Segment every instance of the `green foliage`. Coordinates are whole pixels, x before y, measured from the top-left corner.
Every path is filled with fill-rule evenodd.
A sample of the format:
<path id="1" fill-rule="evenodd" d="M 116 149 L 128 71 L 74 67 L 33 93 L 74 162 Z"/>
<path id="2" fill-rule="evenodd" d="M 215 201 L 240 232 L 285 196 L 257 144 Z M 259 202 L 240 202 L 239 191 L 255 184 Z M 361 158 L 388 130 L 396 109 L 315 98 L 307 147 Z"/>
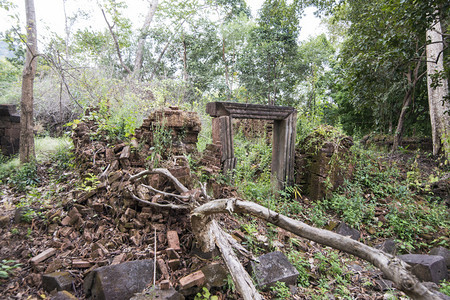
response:
<path id="1" fill-rule="evenodd" d="M 310 284 L 309 278 L 310 276 L 310 266 L 309 262 L 305 259 L 303 258 L 301 253 L 297 251 L 291 250 L 291 251 L 287 253 L 287 257 L 289 260 L 297 270 L 299 273 L 297 280 L 300 286 L 304 287 L 308 287 Z"/>
<path id="2" fill-rule="evenodd" d="M 35 186 L 37 186 L 40 182 L 40 177 L 38 174 L 38 168 L 37 162 L 33 161 L 22 165 L 17 169 L 13 171 L 8 180 L 8 183 L 14 186 L 17 190 L 22 192 L 27 190 Z"/>
<path id="3" fill-rule="evenodd" d="M 421 235 L 432 235 L 442 229 L 446 230 L 450 229 L 450 215 L 444 204 L 436 201 L 428 201 L 417 197 L 414 191 L 409 188 L 408 178 L 404 181 L 400 176 L 400 172 L 397 166 L 388 161 L 384 161 L 372 153 L 355 148 L 354 150 L 358 157 L 355 163 L 355 169 L 352 180 L 345 182 L 343 186 L 330 197 L 317 202 L 309 210 L 308 216 L 312 222 L 318 226 L 325 226 L 325 216 L 327 212 L 332 212 L 349 225 L 357 228 L 368 227 L 376 228 L 377 236 L 396 236 L 400 242 L 400 248 L 405 251 L 420 247 L 427 247 L 424 243 L 416 242 Z M 384 211 L 386 218 L 382 220 L 374 215 L 376 211 Z M 444 240 L 437 240 L 432 243 L 449 243 Z"/>
<path id="4" fill-rule="evenodd" d="M 80 184 L 78 188 L 79 190 L 87 192 L 94 190 L 95 190 L 100 182 L 97 176 L 96 175 L 91 173 L 86 173 L 88 174 L 84 174 L 84 176 L 83 180 Z"/>
<path id="5" fill-rule="evenodd" d="M 256 102 L 274 105 L 288 105 L 293 103 L 294 96 L 297 78 L 296 74 L 302 70 L 299 64 L 296 40 L 298 36 L 299 30 L 297 23 L 299 10 L 295 3 L 289 4 L 284 0 L 269 0 L 264 2 L 258 21 L 258 26 L 254 28 L 250 34 L 249 42 L 245 50 L 241 55 L 238 68 L 241 74 L 240 78 L 247 90 L 249 90 Z"/>
<path id="6" fill-rule="evenodd" d="M 275 294 L 275 298 L 273 299 L 285 299 L 287 300 L 292 298 L 292 295 L 289 288 L 286 284 L 285 282 L 281 282 L 277 281 L 274 286 L 271 287 L 272 292 Z"/>
<path id="7" fill-rule="evenodd" d="M 272 151 L 271 146 L 266 143 L 266 139 L 264 137 L 252 139 L 245 138 L 242 134 L 237 134 L 234 138 L 234 145 L 235 155 L 237 159 L 237 165 L 233 174 L 233 178 L 239 190 L 244 196 L 246 199 L 261 203 L 266 203 L 273 196 L 273 188 L 270 179 L 270 168 Z"/>
<path id="8" fill-rule="evenodd" d="M 151 148 L 152 152 L 149 158 L 153 165 L 153 167 L 157 167 L 160 162 L 161 158 L 166 158 L 170 155 L 172 142 L 173 142 L 172 133 L 170 129 L 165 126 L 165 121 L 163 120 L 159 123 L 153 128 L 153 145 Z"/>
<path id="9" fill-rule="evenodd" d="M 195 300 L 218 300 L 218 296 L 212 295 L 206 287 L 203 287 L 201 292 L 197 293 L 194 299 Z"/>
<path id="10" fill-rule="evenodd" d="M 440 286 L 441 286 L 439 290 L 442 293 L 448 296 L 450 296 L 450 282 L 449 282 L 445 280 L 444 280 L 440 282 Z"/>
<path id="11" fill-rule="evenodd" d="M 0 278 L 7 279 L 11 275 L 14 270 L 15 269 L 19 268 L 23 264 L 18 263 L 17 264 L 15 260 L 2 260 L 2 262 L 0 264 Z"/>

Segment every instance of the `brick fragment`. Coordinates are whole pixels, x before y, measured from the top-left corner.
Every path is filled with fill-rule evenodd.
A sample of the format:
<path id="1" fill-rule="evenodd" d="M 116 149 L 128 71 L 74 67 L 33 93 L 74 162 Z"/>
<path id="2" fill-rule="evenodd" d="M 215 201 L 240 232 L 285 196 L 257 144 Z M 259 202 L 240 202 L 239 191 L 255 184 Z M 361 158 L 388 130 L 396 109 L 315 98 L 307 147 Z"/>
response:
<path id="1" fill-rule="evenodd" d="M 30 259 L 30 263 L 33 265 L 36 265 L 50 257 L 54 255 L 57 251 L 57 249 L 53 248 L 49 248 L 36 256 Z"/>
<path id="2" fill-rule="evenodd" d="M 180 279 L 179 282 L 181 286 L 181 289 L 187 289 L 194 286 L 202 286 L 205 281 L 205 277 L 202 271 L 199 271 L 192 273 Z"/>
<path id="3" fill-rule="evenodd" d="M 169 279 L 170 278 L 168 270 L 166 265 L 163 259 L 159 259 L 157 260 L 158 266 L 159 268 L 162 274 L 162 275 L 165 279 Z"/>
<path id="4" fill-rule="evenodd" d="M 177 251 L 181 250 L 179 240 L 178 233 L 175 231 L 168 231 L 167 233 L 167 237 L 169 248 L 171 248 Z"/>
<path id="5" fill-rule="evenodd" d="M 178 259 L 172 259 L 168 261 L 168 264 L 171 270 L 174 271 L 178 270 L 178 269 L 180 265 L 180 260 Z"/>
<path id="6" fill-rule="evenodd" d="M 170 281 L 166 279 L 166 280 L 161 281 L 160 285 L 160 289 L 163 290 L 168 290 L 170 287 Z"/>
<path id="7" fill-rule="evenodd" d="M 120 254 L 114 257 L 113 261 L 112 261 L 111 265 L 116 265 L 121 263 L 125 260 L 126 256 L 125 252 Z"/>
<path id="8" fill-rule="evenodd" d="M 88 261 L 77 259 L 76 259 L 72 261 L 72 267 L 75 268 L 89 268 L 93 265 Z"/>

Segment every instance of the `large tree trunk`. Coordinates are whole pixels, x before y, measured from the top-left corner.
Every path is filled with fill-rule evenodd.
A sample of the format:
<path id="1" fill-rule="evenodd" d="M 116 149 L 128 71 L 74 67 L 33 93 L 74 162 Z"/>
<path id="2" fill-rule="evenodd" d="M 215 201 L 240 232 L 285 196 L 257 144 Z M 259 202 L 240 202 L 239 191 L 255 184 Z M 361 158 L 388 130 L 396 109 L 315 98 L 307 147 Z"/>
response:
<path id="1" fill-rule="evenodd" d="M 448 94 L 448 79 L 442 78 L 443 77 L 437 78 L 438 74 L 444 72 L 443 52 L 444 46 L 441 24 L 439 17 L 437 17 L 435 25 L 429 30 L 427 30 L 427 39 L 430 43 L 426 46 L 427 58 L 427 77 L 428 93 L 429 107 L 432 131 L 433 147 L 433 154 L 437 155 L 441 149 L 442 145 L 447 158 L 450 159 L 450 100 L 445 98 Z"/>
<path id="2" fill-rule="evenodd" d="M 158 0 L 152 0 L 149 4 L 149 9 L 142 28 L 138 42 L 136 53 L 136 55 L 133 72 L 130 76 L 136 78 L 139 74 L 142 66 L 143 60 L 144 45 L 146 37 L 148 36 L 148 29 L 153 19 L 153 17 L 157 9 L 158 4 Z"/>
<path id="3" fill-rule="evenodd" d="M 33 106 L 33 92 L 34 78 L 36 73 L 37 61 L 37 41 L 36 18 L 35 13 L 34 0 L 25 0 L 26 15 L 27 21 L 27 40 L 26 47 L 27 47 L 25 63 L 23 71 L 22 85 L 21 108 L 20 131 L 20 147 L 19 154 L 21 163 L 26 163 L 35 159 L 34 133 Z"/>

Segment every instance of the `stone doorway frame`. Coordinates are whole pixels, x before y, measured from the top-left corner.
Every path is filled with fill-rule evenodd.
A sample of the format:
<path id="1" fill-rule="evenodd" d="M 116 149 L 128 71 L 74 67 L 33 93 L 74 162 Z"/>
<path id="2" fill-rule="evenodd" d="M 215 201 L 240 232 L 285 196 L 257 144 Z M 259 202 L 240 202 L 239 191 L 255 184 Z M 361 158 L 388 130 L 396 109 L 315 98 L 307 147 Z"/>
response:
<path id="1" fill-rule="evenodd" d="M 206 111 L 212 118 L 212 138 L 214 144 L 220 143 L 222 152 L 221 160 L 224 173 L 233 170 L 236 165 L 236 157 L 234 156 L 233 137 L 232 119 L 251 119 L 274 120 L 274 125 L 272 134 L 273 138 L 272 145 L 272 162 L 271 166 L 272 178 L 272 182 L 277 189 L 282 189 L 287 186 L 293 185 L 294 179 L 294 166 L 296 127 L 297 111 L 292 107 L 265 105 L 249 104 L 226 102 L 209 102 L 206 107 Z"/>

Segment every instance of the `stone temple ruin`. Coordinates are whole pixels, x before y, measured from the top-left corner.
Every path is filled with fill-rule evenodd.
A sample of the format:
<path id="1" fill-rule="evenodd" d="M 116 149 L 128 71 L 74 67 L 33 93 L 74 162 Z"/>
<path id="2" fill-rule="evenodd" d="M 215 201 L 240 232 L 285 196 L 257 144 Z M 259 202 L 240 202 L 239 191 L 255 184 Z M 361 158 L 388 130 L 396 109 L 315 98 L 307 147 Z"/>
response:
<path id="1" fill-rule="evenodd" d="M 2 155 L 9 156 L 18 153 L 19 148 L 20 126 L 20 117 L 16 110 L 15 105 L 0 105 L 0 147 Z"/>
<path id="2" fill-rule="evenodd" d="M 273 138 L 272 149 L 272 181 L 277 188 L 282 188 L 287 185 L 292 185 L 294 181 L 294 152 L 296 132 L 296 110 L 291 107 L 248 104 L 224 102 L 212 102 L 207 104 L 206 111 L 209 115 L 213 117 L 212 124 L 212 132 L 213 144 L 220 145 L 221 153 L 221 163 L 225 173 L 234 169 L 236 164 L 236 159 L 234 155 L 233 142 L 233 132 L 232 119 L 253 119 L 272 120 L 274 121 L 272 134 Z"/>

